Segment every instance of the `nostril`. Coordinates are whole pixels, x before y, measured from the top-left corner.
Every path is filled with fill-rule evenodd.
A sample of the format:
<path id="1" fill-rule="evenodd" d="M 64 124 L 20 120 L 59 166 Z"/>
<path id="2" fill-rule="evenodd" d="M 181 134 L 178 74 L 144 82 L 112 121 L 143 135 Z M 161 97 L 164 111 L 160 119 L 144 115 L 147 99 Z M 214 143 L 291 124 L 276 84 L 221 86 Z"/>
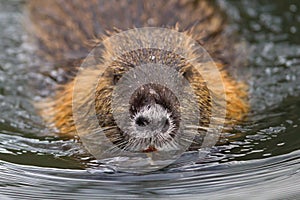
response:
<path id="1" fill-rule="evenodd" d="M 165 119 L 165 121 L 163 125 L 162 132 L 166 132 L 169 128 L 170 124 L 169 119 Z"/>
<path id="2" fill-rule="evenodd" d="M 139 117 L 135 120 L 137 121 L 135 121 L 138 126 L 145 126 L 149 124 L 149 120 L 146 118 L 142 116 Z"/>

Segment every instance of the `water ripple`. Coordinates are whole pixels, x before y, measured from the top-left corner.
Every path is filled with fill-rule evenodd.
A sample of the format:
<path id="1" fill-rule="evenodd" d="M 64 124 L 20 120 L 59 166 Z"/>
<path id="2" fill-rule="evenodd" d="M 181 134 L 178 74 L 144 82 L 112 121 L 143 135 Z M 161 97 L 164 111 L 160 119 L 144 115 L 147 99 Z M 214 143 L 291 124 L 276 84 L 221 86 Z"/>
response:
<path id="1" fill-rule="evenodd" d="M 54 80 L 27 66 L 34 64 L 27 54 L 33 48 L 23 43 L 26 38 L 21 22 L 22 1 L 0 1 L 0 112 L 0 200 L 23 199 L 160 199 L 300 199 L 300 140 L 299 136 L 300 126 L 300 73 L 299 22 L 299 2 L 276 1 L 271 4 L 260 1 L 219 1 L 234 20 L 229 28 L 236 29 L 248 42 L 250 52 L 249 67 L 242 73 L 251 74 L 250 83 L 252 112 L 247 123 L 234 127 L 233 131 L 226 133 L 204 159 L 199 160 L 198 154 L 194 152 L 186 153 L 177 162 L 162 170 L 147 174 L 132 174 L 117 172 L 112 168 L 97 161 L 87 153 L 77 141 L 58 138 L 49 134 L 33 108 L 31 102 L 36 94 L 27 88 L 28 80 L 35 79 L 50 87 Z M 48 95 L 50 91 L 42 90 L 40 96 Z"/>

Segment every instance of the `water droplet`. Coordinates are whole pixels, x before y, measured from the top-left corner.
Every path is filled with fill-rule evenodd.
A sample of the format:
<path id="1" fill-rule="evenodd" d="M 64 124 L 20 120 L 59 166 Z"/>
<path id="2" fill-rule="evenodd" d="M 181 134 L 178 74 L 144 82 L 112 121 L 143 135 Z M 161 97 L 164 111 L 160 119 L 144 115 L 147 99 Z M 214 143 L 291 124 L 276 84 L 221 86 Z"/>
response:
<path id="1" fill-rule="evenodd" d="M 286 143 L 283 142 L 282 143 L 278 143 L 277 146 L 282 146 Z"/>
<path id="2" fill-rule="evenodd" d="M 295 32 L 296 34 L 297 30 L 295 26 L 291 26 L 293 27 L 290 27 L 290 32 L 294 34 Z"/>
<path id="3" fill-rule="evenodd" d="M 296 12 L 297 10 L 297 6 L 295 4 L 291 4 L 289 8 L 291 12 Z"/>
<path id="4" fill-rule="evenodd" d="M 269 153 L 265 153 L 264 155 L 263 153 L 263 157 L 271 156 L 273 154 Z"/>

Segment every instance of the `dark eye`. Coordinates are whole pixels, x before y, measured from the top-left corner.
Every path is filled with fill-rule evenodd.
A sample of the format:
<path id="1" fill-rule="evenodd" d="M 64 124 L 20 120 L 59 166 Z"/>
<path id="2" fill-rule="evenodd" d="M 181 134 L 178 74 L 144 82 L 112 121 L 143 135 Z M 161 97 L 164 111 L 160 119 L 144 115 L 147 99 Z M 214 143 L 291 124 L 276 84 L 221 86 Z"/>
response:
<path id="1" fill-rule="evenodd" d="M 121 77 L 121 75 L 113 75 L 113 83 L 115 86 Z"/>
<path id="2" fill-rule="evenodd" d="M 149 124 L 149 120 L 146 118 L 142 116 L 138 117 L 136 120 L 136 124 L 139 126 L 145 126 Z"/>

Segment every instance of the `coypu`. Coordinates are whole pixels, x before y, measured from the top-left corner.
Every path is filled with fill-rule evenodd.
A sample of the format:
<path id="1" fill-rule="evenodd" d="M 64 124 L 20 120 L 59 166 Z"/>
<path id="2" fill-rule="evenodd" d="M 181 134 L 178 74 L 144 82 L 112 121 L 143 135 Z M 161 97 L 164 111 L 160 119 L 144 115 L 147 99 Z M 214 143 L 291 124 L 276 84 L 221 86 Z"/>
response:
<path id="1" fill-rule="evenodd" d="M 26 3 L 31 23 L 31 31 L 39 48 L 37 54 L 44 60 L 64 70 L 65 77 L 63 84 L 59 85 L 54 95 L 38 106 L 39 111 L 46 121 L 58 128 L 61 135 L 75 136 L 76 132 L 73 116 L 72 103 L 75 80 L 74 76 L 84 59 L 93 48 L 110 36 L 129 29 L 144 27 L 166 27 L 187 34 L 203 46 L 211 56 L 219 69 L 222 78 L 226 96 L 226 124 L 234 124 L 244 118 L 248 111 L 247 92 L 245 84 L 236 80 L 229 74 L 229 70 L 237 65 L 238 53 L 232 46 L 233 40 L 224 33 L 226 18 L 224 14 L 219 8 L 207 1 L 190 0 L 168 1 L 102 1 L 98 0 L 88 1 L 39 1 L 33 0 Z M 158 84 L 149 84 L 137 89 L 130 99 L 130 107 L 129 111 L 131 119 L 128 132 L 123 132 L 115 123 L 112 112 L 112 94 L 115 86 L 125 72 L 143 63 L 157 63 L 172 67 L 176 66 L 179 73 L 189 81 L 197 98 L 200 115 L 199 127 L 208 127 L 211 108 L 212 96 L 204 80 L 211 77 L 203 77 L 192 69 L 187 60 L 172 52 L 149 48 L 140 50 L 135 50 L 122 55 L 108 66 L 96 88 L 95 97 L 95 108 L 98 121 L 101 127 L 108 127 L 105 133 L 110 140 L 119 147 L 127 150 L 148 152 L 167 149 L 164 145 L 173 145 L 170 141 L 176 134 L 181 118 L 176 97 L 166 88 Z M 139 140 L 134 138 L 137 134 L 154 135 L 148 140 Z M 188 51 L 190 46 L 182 47 Z M 167 133 L 165 139 L 162 133 Z"/>

